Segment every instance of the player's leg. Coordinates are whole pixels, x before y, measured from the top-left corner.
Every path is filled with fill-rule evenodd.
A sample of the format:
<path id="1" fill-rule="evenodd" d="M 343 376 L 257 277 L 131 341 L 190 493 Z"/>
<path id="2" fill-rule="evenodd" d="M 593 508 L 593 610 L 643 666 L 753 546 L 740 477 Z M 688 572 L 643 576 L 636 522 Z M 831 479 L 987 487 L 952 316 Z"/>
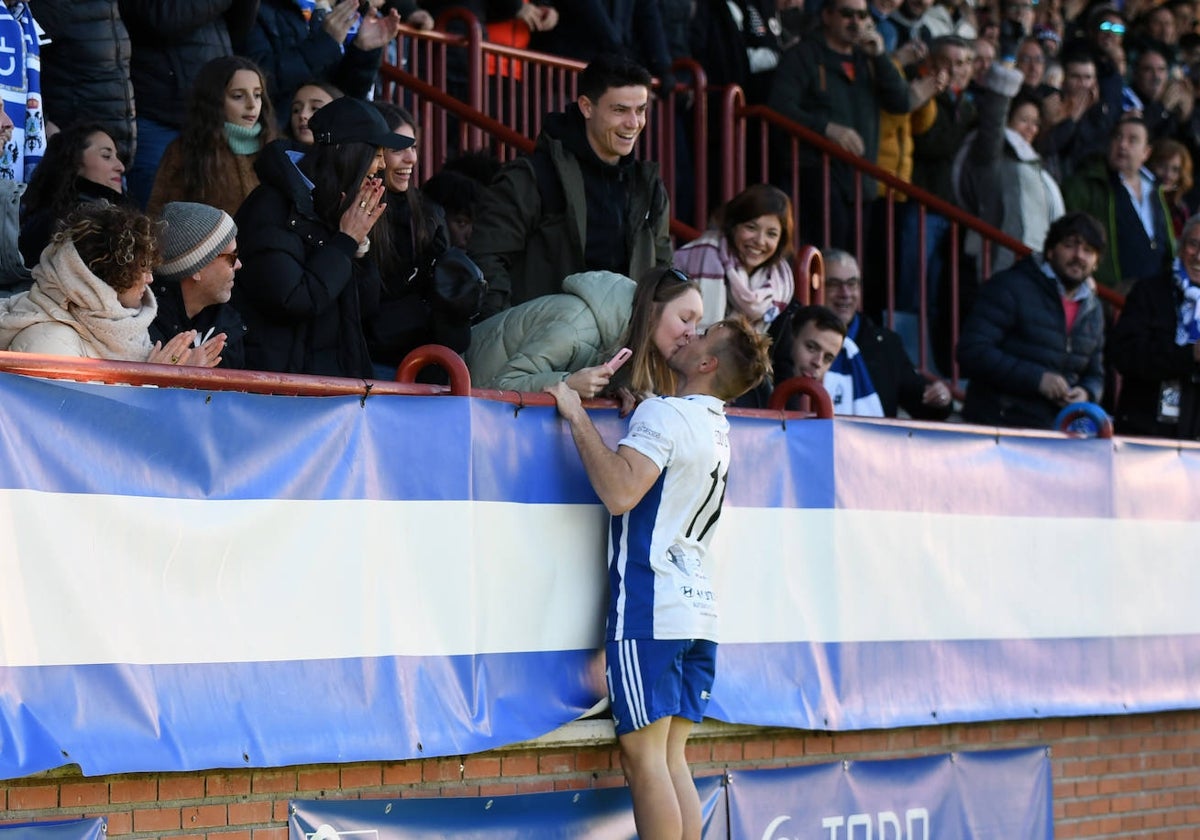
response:
<path id="1" fill-rule="evenodd" d="M 677 840 L 683 836 L 683 820 L 673 779 L 667 763 L 667 744 L 672 718 L 664 716 L 645 727 L 619 736 L 622 766 L 631 792 L 636 829 L 640 840 Z"/>
<path id="2" fill-rule="evenodd" d="M 684 649 L 681 664 L 681 684 L 678 709 L 672 717 L 667 746 L 667 762 L 680 808 L 684 840 L 699 840 L 702 832 L 702 810 L 695 784 L 687 761 L 686 744 L 694 725 L 703 720 L 714 682 L 717 644 L 707 640 L 694 640 Z"/>
<path id="3" fill-rule="evenodd" d="M 668 769 L 680 811 L 683 840 L 700 840 L 702 827 L 702 814 L 700 801 L 693 777 L 688 764 L 685 750 L 687 740 L 694 726 L 692 721 L 678 717 L 671 717 L 666 748 Z"/>
<path id="4" fill-rule="evenodd" d="M 668 761 L 668 741 L 672 719 L 679 709 L 683 655 L 690 643 L 686 640 L 627 640 L 608 642 L 606 646 L 606 671 L 614 721 L 621 753 L 622 765 L 633 799 L 635 821 L 640 840 L 680 840 L 683 828 L 682 817 Z"/>

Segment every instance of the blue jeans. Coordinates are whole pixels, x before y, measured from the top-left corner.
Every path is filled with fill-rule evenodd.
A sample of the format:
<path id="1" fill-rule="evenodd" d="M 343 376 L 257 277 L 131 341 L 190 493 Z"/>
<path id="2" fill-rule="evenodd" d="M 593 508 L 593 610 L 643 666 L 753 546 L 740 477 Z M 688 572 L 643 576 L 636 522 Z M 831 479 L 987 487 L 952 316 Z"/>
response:
<path id="1" fill-rule="evenodd" d="M 148 118 L 139 116 L 136 121 L 138 141 L 136 155 L 132 165 L 127 174 L 127 182 L 129 195 L 141 208 L 145 208 L 151 193 L 159 165 L 166 148 L 179 134 L 179 130 Z"/>

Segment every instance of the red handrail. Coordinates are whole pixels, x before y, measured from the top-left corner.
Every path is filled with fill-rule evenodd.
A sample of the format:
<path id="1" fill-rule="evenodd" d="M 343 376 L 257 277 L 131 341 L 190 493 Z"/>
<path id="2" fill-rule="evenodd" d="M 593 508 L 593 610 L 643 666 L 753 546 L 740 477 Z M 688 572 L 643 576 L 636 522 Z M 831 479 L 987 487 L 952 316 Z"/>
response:
<path id="1" fill-rule="evenodd" d="M 408 92 L 417 94 L 427 102 L 453 114 L 466 123 L 498 141 L 526 153 L 532 152 L 535 146 L 534 140 L 519 133 L 503 123 L 455 99 L 444 91 L 426 82 L 415 75 L 393 65 L 383 64 L 380 72 L 385 81 L 393 83 L 391 96 L 398 99 L 394 86 L 401 86 Z M 676 218 L 670 220 L 670 233 L 680 241 L 690 241 L 700 236 L 700 231 Z"/>
<path id="2" fill-rule="evenodd" d="M 768 409 L 780 411 L 786 410 L 789 400 L 794 396 L 798 395 L 809 398 L 815 405 L 814 410 L 818 419 L 831 419 L 834 415 L 832 400 L 821 382 L 807 377 L 795 376 L 780 383 L 774 388 L 768 402 Z"/>
<path id="3" fill-rule="evenodd" d="M 462 379 L 451 378 L 451 386 L 394 382 L 375 380 L 243 370 L 213 369 L 186 366 L 89 359 L 0 351 L 0 371 L 44 378 L 143 386 L 169 387 L 296 396 L 438 395 L 447 394 L 462 396 L 470 394 L 468 375 L 466 389 L 462 389 Z"/>
<path id="4" fill-rule="evenodd" d="M 745 106 L 741 89 L 731 85 L 727 90 L 722 101 L 724 115 L 729 118 L 721 120 L 730 146 L 734 144 L 734 125 L 743 125 L 748 118 L 756 118 L 817 149 L 827 158 L 833 158 L 848 164 L 858 172 L 886 185 L 889 193 L 900 193 L 930 210 L 948 218 L 956 225 L 979 233 L 984 240 L 1008 249 L 1022 257 L 1031 254 L 1031 249 L 1019 240 L 937 196 L 900 178 L 866 159 L 854 155 L 826 138 L 764 106 Z M 745 187 L 744 175 L 740 184 L 731 179 L 740 171 L 733 167 L 727 172 L 723 200 L 727 200 Z M 1118 308 L 1124 304 L 1124 296 L 1106 287 L 1099 287 L 1097 291 L 1100 297 Z"/>

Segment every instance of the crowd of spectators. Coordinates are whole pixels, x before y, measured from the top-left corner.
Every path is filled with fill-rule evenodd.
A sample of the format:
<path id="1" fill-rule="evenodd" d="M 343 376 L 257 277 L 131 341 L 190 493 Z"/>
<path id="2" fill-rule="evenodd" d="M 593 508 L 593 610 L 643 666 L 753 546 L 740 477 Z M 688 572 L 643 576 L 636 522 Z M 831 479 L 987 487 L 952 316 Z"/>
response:
<path id="1" fill-rule="evenodd" d="M 140 340 L 130 358 L 348 376 L 387 377 L 410 348 L 433 341 L 490 364 L 495 384 L 565 378 L 583 395 L 615 394 L 620 377 L 604 365 L 638 320 L 633 289 L 665 280 L 672 265 L 704 295 L 698 323 L 673 324 L 682 340 L 732 314 L 777 341 L 777 373 L 821 371 L 844 414 L 945 418 L 955 406 L 944 382 L 915 373 L 914 357 L 945 368 L 954 349 L 975 386 L 974 407 L 989 380 L 977 328 L 998 298 L 980 267 L 1049 278 L 1068 334 L 1087 291 L 1099 284 L 1125 294 L 1150 280 L 1190 301 L 1189 268 L 1175 247 L 1198 203 L 1192 164 L 1199 145 L 1200 34 L 1193 0 L 1112 4 L 1082 0 L 638 0 L 555 4 L 549 0 L 211 0 L 174 4 L 121 0 L 3 0 L 0 35 L 20 44 L 0 115 L 0 207 L 5 207 L 0 284 L 20 298 L 7 307 L 17 313 L 65 276 L 62 259 L 90 233 L 78 213 L 108 207 L 167 244 L 175 227 L 227 218 L 233 234 L 190 273 L 148 281 L 160 256 L 137 255 L 145 276 L 129 287 L 91 271 L 86 282 L 115 288 L 137 324 L 170 310 L 171 330 L 155 332 L 161 347 L 188 332 L 192 341 L 165 354 Z M 846 150 L 1021 239 L 1039 256 L 1028 266 L 999 246 L 989 251 L 943 215 L 900 200 L 892 213 L 887 190 L 835 160 L 827 200 L 800 200 L 798 229 L 787 192 L 760 182 L 711 212 L 712 228 L 692 243 L 673 243 L 667 229 L 673 211 L 656 164 L 634 153 L 658 79 L 669 88 L 679 57 L 699 61 L 713 87 L 730 84 Z M 403 107 L 372 102 L 380 64 L 403 24 L 422 30 L 455 6 L 484 22 L 490 39 L 592 62 L 579 78 L 578 98 L 545 115 L 534 152 L 505 164 L 465 153 L 436 173 L 416 172 L 420 126 Z M 825 312 L 797 311 L 790 257 L 806 242 L 831 246 Z M 935 325 L 960 315 L 947 313 L 950 260 L 968 285 L 960 347 L 920 347 L 915 326 L 920 311 Z M 1018 422 L 1046 426 L 1047 409 L 1085 398 L 1117 406 L 1112 369 L 1097 387 L 1038 388 L 1014 396 L 1049 401 Z M 841 325 L 837 353 L 827 366 L 794 365 L 798 336 L 835 321 Z M 1053 224 L 1076 211 L 1089 213 L 1101 234 L 1079 221 L 1068 238 L 1098 252 L 1081 288 Z M 800 196 L 824 196 L 824 166 L 800 147 Z M 858 230 L 879 242 L 892 223 L 896 252 L 872 248 L 861 266 L 853 255 Z M 572 322 L 570 343 L 548 355 L 526 349 L 552 323 L 556 336 Z M 438 263 L 477 266 L 482 278 L 457 273 L 453 288 L 433 281 Z M 673 339 L 652 329 L 633 353 L 665 356 Z M 792 163 L 772 144 L 771 182 L 790 185 Z M 895 287 L 885 322 L 881 291 L 888 260 L 895 265 Z M 1125 339 L 1117 369 L 1139 369 Z M 1099 345 L 1117 320 L 1106 310 Z M 488 72 L 518 74 L 495 63 Z"/>

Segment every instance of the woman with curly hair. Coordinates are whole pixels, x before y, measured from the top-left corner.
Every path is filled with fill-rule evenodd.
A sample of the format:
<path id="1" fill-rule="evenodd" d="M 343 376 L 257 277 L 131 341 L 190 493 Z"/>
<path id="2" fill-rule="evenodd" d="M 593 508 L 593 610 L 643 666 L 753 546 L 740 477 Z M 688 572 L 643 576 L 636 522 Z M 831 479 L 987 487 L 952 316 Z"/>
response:
<path id="1" fill-rule="evenodd" d="M 101 124 L 89 122 L 72 126 L 50 138 L 41 164 L 36 168 L 22 200 L 20 233 L 18 243 L 25 265 L 31 268 L 38 263 L 42 251 L 49 243 L 58 222 L 80 203 L 106 200 L 115 204 L 128 203 L 123 191 L 123 176 L 125 168 L 113 139 Z"/>
<path id="2" fill-rule="evenodd" d="M 702 326 L 708 326 L 734 314 L 743 314 L 761 333 L 791 302 L 794 292 L 794 276 L 789 260 L 793 252 L 792 207 L 787 194 L 765 183 L 748 187 L 716 211 L 714 228 L 676 251 L 673 263 L 699 283 L 704 299 L 704 315 Z"/>
<path id="3" fill-rule="evenodd" d="M 70 212 L 33 270 L 34 283 L 30 290 L 4 300 L 0 309 L 0 348 L 23 352 L 116 360 L 211 366 L 218 364 L 226 336 L 217 336 L 194 348 L 195 331 L 180 333 L 165 344 L 150 342 L 148 329 L 156 314 L 156 302 L 149 288 L 153 269 L 160 261 L 156 224 L 135 209 L 102 202 L 85 203 Z"/>
<path id="4" fill-rule="evenodd" d="M 233 215 L 259 182 L 253 166 L 261 149 L 276 137 L 276 119 L 261 70 L 251 60 L 238 56 L 225 56 L 208 61 L 199 72 L 190 99 L 185 126 L 180 136 L 167 147 L 159 167 L 147 208 L 150 215 L 157 216 L 165 204 L 173 200 L 208 204 Z"/>

